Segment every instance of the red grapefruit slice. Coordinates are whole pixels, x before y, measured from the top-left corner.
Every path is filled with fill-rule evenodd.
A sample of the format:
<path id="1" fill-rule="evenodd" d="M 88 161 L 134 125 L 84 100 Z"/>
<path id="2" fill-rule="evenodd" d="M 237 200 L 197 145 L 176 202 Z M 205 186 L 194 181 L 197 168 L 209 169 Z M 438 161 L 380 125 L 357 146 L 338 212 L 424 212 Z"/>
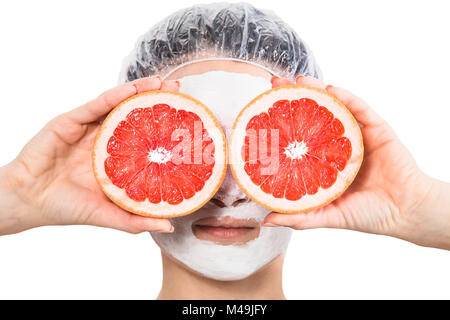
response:
<path id="1" fill-rule="evenodd" d="M 223 181 L 226 171 L 226 143 L 225 136 L 218 122 L 211 112 L 200 102 L 184 94 L 162 91 L 152 91 L 133 96 L 120 104 L 111 112 L 102 124 L 96 138 L 92 155 L 93 167 L 96 179 L 104 192 L 114 203 L 126 210 L 140 215 L 156 217 L 173 217 L 189 214 L 204 205 L 215 193 Z"/>
<path id="2" fill-rule="evenodd" d="M 355 178 L 363 159 L 363 147 L 361 131 L 355 119 L 343 104 L 325 91 L 316 88 L 293 85 L 272 89 L 258 96 L 242 110 L 235 121 L 230 140 L 230 166 L 235 179 L 245 193 L 253 200 L 275 212 L 288 213 L 298 213 L 316 209 L 329 203 L 341 195 Z"/>

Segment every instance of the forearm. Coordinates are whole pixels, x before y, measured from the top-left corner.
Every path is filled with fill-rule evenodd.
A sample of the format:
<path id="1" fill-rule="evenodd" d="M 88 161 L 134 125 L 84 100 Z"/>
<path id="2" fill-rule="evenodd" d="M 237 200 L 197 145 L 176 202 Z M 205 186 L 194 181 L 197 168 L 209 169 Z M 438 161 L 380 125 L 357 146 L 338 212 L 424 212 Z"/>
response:
<path id="1" fill-rule="evenodd" d="M 0 168 L 0 236 L 3 235 L 17 233 L 40 225 L 36 215 L 29 203 L 21 196 L 19 191 L 20 187 L 20 177 L 17 176 L 17 170 L 15 170 L 13 164 L 10 164 Z"/>
<path id="2" fill-rule="evenodd" d="M 401 230 L 399 237 L 419 245 L 450 250 L 450 184 L 432 178 L 428 178 L 432 181 L 431 188 L 422 202 L 413 210 L 405 214 L 407 222 Z"/>

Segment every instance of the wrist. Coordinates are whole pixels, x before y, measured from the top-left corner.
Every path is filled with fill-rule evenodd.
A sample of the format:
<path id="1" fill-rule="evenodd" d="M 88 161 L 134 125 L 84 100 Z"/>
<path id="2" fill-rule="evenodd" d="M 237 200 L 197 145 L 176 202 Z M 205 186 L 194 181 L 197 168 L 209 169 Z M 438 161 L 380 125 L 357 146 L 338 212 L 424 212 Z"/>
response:
<path id="1" fill-rule="evenodd" d="M 26 187 L 25 176 L 14 162 L 0 168 L 0 235 L 11 234 L 23 231 L 41 225 L 29 200 L 24 191 Z"/>
<path id="2" fill-rule="evenodd" d="M 446 249 L 450 251 L 450 184 L 441 181 L 425 175 L 420 183 L 421 187 L 418 192 L 411 194 L 413 198 L 417 199 L 416 204 L 402 214 L 402 220 L 399 230 L 399 237 L 406 240 L 422 246 Z"/>

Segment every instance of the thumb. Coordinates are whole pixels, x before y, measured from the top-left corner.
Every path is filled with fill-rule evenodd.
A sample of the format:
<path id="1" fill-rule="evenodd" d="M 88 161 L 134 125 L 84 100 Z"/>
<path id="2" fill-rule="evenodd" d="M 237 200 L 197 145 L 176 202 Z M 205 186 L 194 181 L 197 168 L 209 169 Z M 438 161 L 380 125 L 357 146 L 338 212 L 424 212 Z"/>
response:
<path id="1" fill-rule="evenodd" d="M 106 115 L 119 104 L 126 99 L 136 94 L 148 91 L 161 89 L 161 78 L 157 76 L 155 77 L 143 78 L 130 82 L 121 85 L 105 92 L 95 99 L 65 114 L 71 119 L 71 120 L 78 124 L 86 124 L 97 121 L 97 120 Z"/>
<path id="2" fill-rule="evenodd" d="M 273 212 L 267 215 L 262 224 L 263 226 L 268 227 L 283 226 L 292 228 L 298 230 L 321 228 L 345 228 L 346 224 L 345 220 L 340 211 L 332 203 L 326 206 L 309 212 L 294 214 L 284 214 Z"/>
<path id="3" fill-rule="evenodd" d="M 132 233 L 138 233 L 147 231 L 164 232 L 173 232 L 173 227 L 168 219 L 147 217 L 137 215 L 128 212 L 111 203 L 103 205 L 91 215 L 89 221 L 86 221 L 86 224 L 97 226 L 110 228 Z"/>

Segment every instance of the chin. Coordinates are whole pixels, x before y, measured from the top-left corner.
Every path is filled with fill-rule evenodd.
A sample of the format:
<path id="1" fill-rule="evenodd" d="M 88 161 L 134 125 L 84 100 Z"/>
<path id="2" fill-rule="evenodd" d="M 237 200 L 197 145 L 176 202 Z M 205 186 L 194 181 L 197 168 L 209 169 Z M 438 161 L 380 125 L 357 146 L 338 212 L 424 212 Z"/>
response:
<path id="1" fill-rule="evenodd" d="M 205 278 L 210 280 L 227 282 L 230 281 L 239 281 L 247 279 L 270 266 L 272 262 L 278 259 L 278 258 L 282 259 L 284 256 L 284 254 L 281 254 L 275 257 L 267 263 L 263 265 L 258 269 L 250 273 L 246 272 L 246 273 L 243 272 L 239 273 L 233 272 L 232 275 L 228 273 L 224 274 L 221 276 L 217 277 L 214 273 L 210 274 L 205 274 L 195 270 L 189 267 L 185 264 L 179 260 L 178 260 L 168 253 L 161 248 L 162 255 L 163 255 L 172 262 L 178 266 L 182 268 L 188 272 L 193 274 L 198 277 Z"/>
<path id="2" fill-rule="evenodd" d="M 186 216 L 170 219 L 176 230 L 171 234 L 152 232 L 152 236 L 164 254 L 179 265 L 197 274 L 207 278 L 223 281 L 232 281 L 246 279 L 263 268 L 275 259 L 286 252 L 291 235 L 292 230 L 284 227 L 262 227 L 260 223 L 270 211 L 253 202 L 249 201 L 236 207 L 220 208 L 211 203 L 194 213 Z"/>

